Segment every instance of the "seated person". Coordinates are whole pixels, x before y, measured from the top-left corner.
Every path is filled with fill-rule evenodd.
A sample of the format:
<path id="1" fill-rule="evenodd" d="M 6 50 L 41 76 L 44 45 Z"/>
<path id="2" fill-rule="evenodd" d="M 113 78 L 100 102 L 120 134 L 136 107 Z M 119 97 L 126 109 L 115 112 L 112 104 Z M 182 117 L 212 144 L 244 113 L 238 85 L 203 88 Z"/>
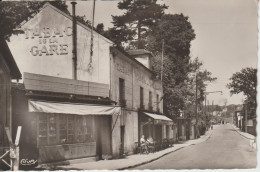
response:
<path id="1" fill-rule="evenodd" d="M 152 137 L 150 135 L 148 139 L 147 138 L 147 143 L 150 145 L 152 145 L 154 142 Z"/>
<path id="2" fill-rule="evenodd" d="M 143 134 L 140 140 L 140 144 L 143 150 L 147 153 L 148 153 L 148 146 L 146 140 L 145 142 L 145 138 Z"/>

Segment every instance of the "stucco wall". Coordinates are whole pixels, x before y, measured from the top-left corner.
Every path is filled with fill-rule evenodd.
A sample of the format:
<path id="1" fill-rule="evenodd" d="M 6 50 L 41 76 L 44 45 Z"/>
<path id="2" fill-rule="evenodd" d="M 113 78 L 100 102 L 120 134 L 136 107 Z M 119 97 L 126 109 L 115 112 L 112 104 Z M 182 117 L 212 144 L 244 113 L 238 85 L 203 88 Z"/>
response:
<path id="1" fill-rule="evenodd" d="M 152 74 L 142 66 L 136 62 L 130 59 L 117 49 L 113 48 L 111 51 L 111 99 L 119 103 L 119 78 L 124 79 L 125 84 L 125 88 L 126 112 L 119 117 L 121 122 L 115 124 L 114 130 L 112 134 L 113 156 L 115 157 L 118 155 L 120 147 L 120 125 L 125 126 L 124 145 L 124 153 L 132 153 L 134 150 L 135 142 L 138 142 L 138 114 L 137 112 L 140 107 L 140 87 L 143 87 L 144 91 L 144 105 L 146 110 L 148 110 L 149 98 L 149 91 L 153 92 L 152 93 L 153 110 L 156 111 L 156 95 L 158 94 L 160 99 L 162 95 L 162 89 L 158 89 L 158 80 L 155 88 L 155 82 L 152 78 Z M 160 112 L 164 112 L 162 110 L 162 100 L 159 105 Z M 113 117 L 113 121 L 116 122 L 116 117 Z M 139 131 L 142 131 L 141 127 Z"/>
<path id="2" fill-rule="evenodd" d="M 140 107 L 140 87 L 143 87 L 144 91 L 144 106 L 146 110 L 148 110 L 149 98 L 149 91 L 153 92 L 152 93 L 152 102 L 153 110 L 156 111 L 156 96 L 158 93 L 160 99 L 162 95 L 162 91 L 160 81 L 156 81 L 152 78 L 152 74 L 142 66 L 127 57 L 119 51 L 113 49 L 113 54 L 111 60 L 112 63 L 111 68 L 112 72 L 111 89 L 111 99 L 117 102 L 119 101 L 119 78 L 125 79 L 125 96 L 127 107 L 136 110 Z M 160 101 L 159 108 L 161 113 L 163 113 L 163 101 Z"/>
<path id="3" fill-rule="evenodd" d="M 135 146 L 135 142 L 138 142 L 138 113 L 133 111 L 127 111 L 127 113 L 125 113 L 124 121 L 125 127 L 124 145 L 124 152 L 127 153 L 133 153 Z"/>
<path id="4" fill-rule="evenodd" d="M 13 35 L 9 44 L 10 49 L 14 57 L 21 72 L 26 72 L 64 78 L 72 79 L 72 71 L 73 67 L 72 62 L 72 20 L 65 15 L 56 10 L 55 8 L 50 5 L 46 5 L 41 11 L 20 27 L 24 30 L 24 34 Z M 81 24 L 77 24 L 77 48 L 78 54 L 77 67 L 77 74 L 78 80 L 89 81 L 108 84 L 110 80 L 109 65 L 109 49 L 111 42 L 94 32 L 94 39 L 93 72 L 88 72 L 88 66 L 90 59 L 90 29 L 82 26 Z"/>
<path id="5" fill-rule="evenodd" d="M 5 132 L 4 127 L 9 127 L 12 132 L 12 125 L 11 118 L 12 120 L 11 109 L 11 79 L 9 66 L 8 66 L 3 57 L 4 54 L 1 54 L 0 52 L 0 139 L 0 147 L 8 146 L 8 140 Z M 3 150 L 4 149 L 0 149 L 0 154 Z M 0 164 L 1 166 L 1 162 Z"/>

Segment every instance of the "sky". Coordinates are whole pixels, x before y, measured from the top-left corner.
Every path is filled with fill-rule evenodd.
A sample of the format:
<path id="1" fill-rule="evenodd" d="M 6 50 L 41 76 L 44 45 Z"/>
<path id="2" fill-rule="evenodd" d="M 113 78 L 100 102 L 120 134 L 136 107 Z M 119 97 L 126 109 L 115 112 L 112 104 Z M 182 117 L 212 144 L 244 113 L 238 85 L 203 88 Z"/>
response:
<path id="1" fill-rule="evenodd" d="M 166 4 L 169 8 L 164 12 L 172 14 L 182 13 L 186 16 L 188 16 L 196 35 L 196 39 L 192 41 L 191 52 L 191 57 L 194 58 L 198 57 L 204 63 L 204 68 L 211 72 L 213 77 L 217 77 L 217 81 L 208 84 L 206 91 L 209 92 L 220 91 L 224 94 L 216 93 L 207 94 L 207 102 L 222 105 L 226 102 L 229 104 L 241 104 L 244 97 L 242 94 L 230 96 L 230 92 L 226 86 L 230 81 L 229 79 L 235 72 L 239 72 L 242 68 L 249 67 L 257 67 L 257 4 L 256 0 L 162 0 L 157 2 Z M 102 22 L 106 28 L 113 27 L 111 15 L 119 15 L 123 14 L 123 11 L 117 8 L 118 1 L 106 1 L 96 0 L 95 17 L 95 25 Z M 77 15 L 85 15 L 87 19 L 92 20 L 92 9 L 93 1 L 77 2 L 76 11 Z M 69 9 L 71 12 L 71 6 L 68 1 Z"/>

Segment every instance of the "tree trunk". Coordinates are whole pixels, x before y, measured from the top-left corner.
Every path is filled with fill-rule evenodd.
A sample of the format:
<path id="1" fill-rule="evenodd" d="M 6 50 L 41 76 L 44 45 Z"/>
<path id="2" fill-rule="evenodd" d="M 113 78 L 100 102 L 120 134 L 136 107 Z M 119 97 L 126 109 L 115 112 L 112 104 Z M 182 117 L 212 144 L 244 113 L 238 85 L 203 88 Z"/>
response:
<path id="1" fill-rule="evenodd" d="M 141 23 L 139 19 L 138 22 L 138 49 L 141 49 L 142 48 L 141 41 Z"/>

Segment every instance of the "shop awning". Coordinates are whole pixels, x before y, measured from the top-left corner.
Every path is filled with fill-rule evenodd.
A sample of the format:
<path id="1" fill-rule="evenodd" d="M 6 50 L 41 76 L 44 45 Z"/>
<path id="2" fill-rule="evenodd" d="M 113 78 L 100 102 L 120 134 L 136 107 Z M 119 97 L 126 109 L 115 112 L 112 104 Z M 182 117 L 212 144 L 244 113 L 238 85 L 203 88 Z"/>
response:
<path id="1" fill-rule="evenodd" d="M 122 108 L 113 106 L 97 105 L 84 104 L 66 103 L 47 102 L 41 101 L 35 101 L 29 100 L 29 104 L 28 102 L 29 108 L 29 112 L 34 112 L 51 113 L 66 114 L 85 115 L 109 115 L 120 114 L 121 109 Z"/>
<path id="2" fill-rule="evenodd" d="M 173 122 L 172 121 L 171 119 L 167 117 L 162 115 L 154 114 L 146 112 L 142 112 L 152 118 L 158 120 L 169 121 Z"/>

